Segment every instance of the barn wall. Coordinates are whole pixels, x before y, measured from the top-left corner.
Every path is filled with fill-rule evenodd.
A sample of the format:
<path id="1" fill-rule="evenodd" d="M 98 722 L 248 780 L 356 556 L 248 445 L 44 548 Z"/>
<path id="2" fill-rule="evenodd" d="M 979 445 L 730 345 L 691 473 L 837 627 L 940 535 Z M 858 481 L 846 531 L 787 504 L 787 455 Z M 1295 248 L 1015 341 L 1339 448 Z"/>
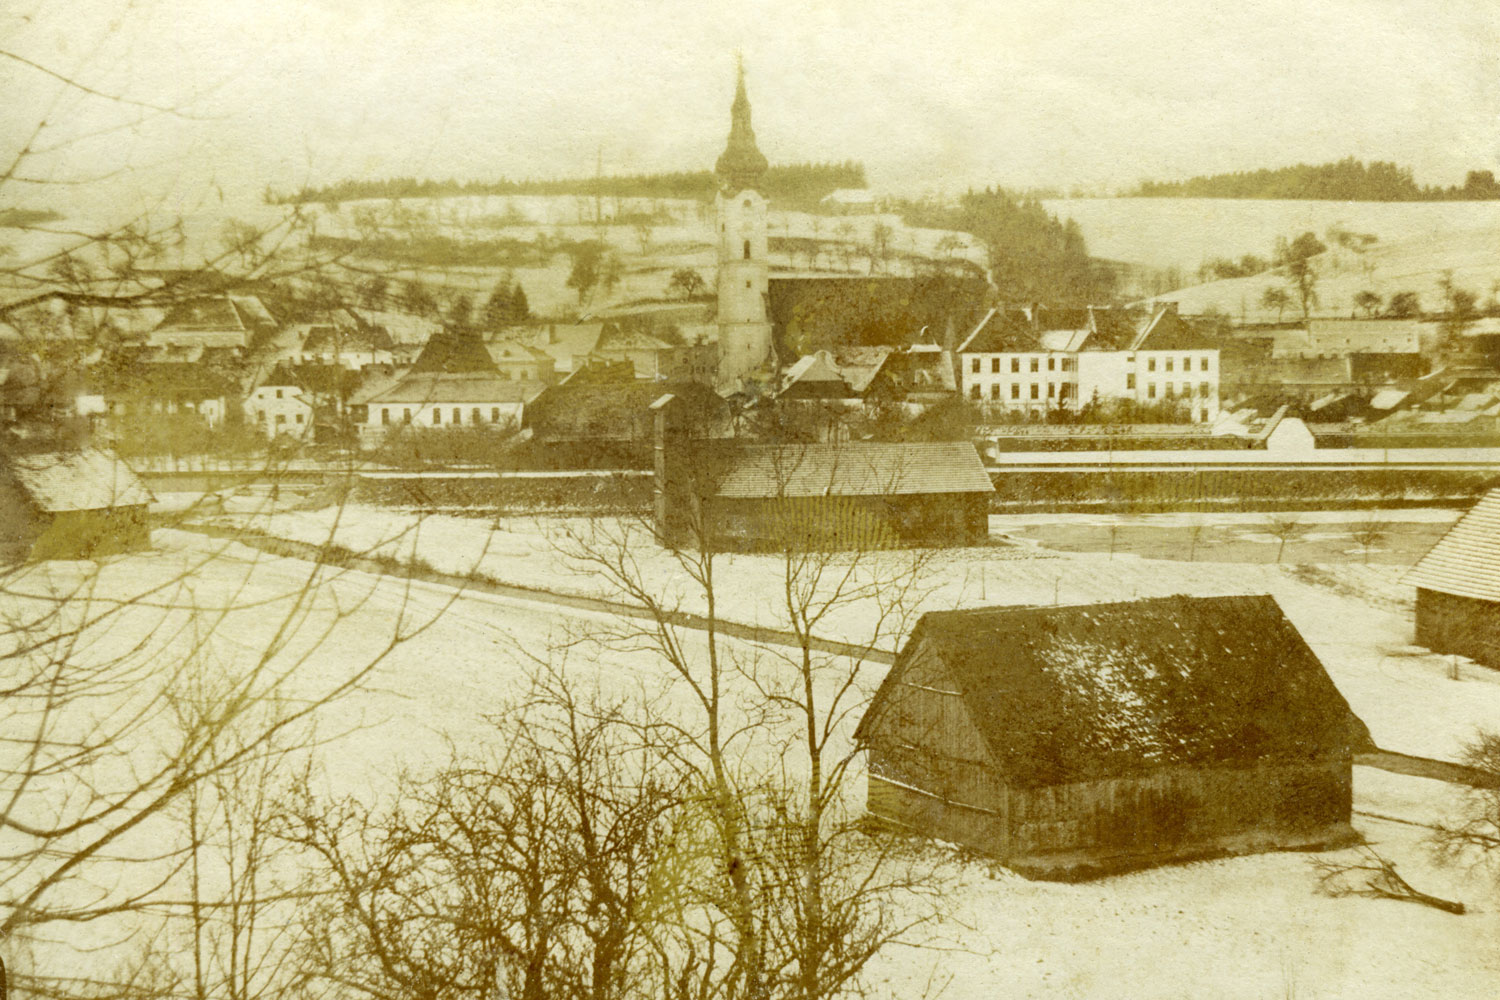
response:
<path id="1" fill-rule="evenodd" d="M 1466 656 L 1489 667 L 1500 669 L 1500 602 L 1490 602 L 1448 594 L 1418 587 L 1415 613 L 1416 643 L 1439 653 L 1451 653 Z"/>
<path id="2" fill-rule="evenodd" d="M 966 493 L 887 496 L 738 499 L 718 498 L 713 503 L 712 524 L 718 546 L 727 551 L 753 551 L 776 547 L 776 540 L 800 529 L 836 549 L 850 550 L 913 545 L 944 547 L 974 545 L 988 536 L 988 494 Z"/>
<path id="3" fill-rule="evenodd" d="M 1302 841 L 1349 822 L 1352 805 L 1352 763 L 1347 759 L 1243 769 L 1162 768 L 1142 775 L 1028 789 L 1013 788 L 1010 795 L 1010 852 L 1028 855 L 1073 851 L 1107 854 L 1167 854 L 1255 833 L 1280 846 Z"/>

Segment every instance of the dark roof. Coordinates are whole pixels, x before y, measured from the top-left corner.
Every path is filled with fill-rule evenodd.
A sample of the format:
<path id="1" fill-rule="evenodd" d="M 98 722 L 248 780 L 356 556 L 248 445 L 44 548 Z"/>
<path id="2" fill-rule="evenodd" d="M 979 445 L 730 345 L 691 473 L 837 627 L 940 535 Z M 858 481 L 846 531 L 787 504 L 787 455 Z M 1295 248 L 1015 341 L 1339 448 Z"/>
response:
<path id="1" fill-rule="evenodd" d="M 1500 601 L 1500 487 L 1487 492 L 1462 516 L 1405 577 L 1405 582 L 1420 588 L 1487 601 Z"/>
<path id="2" fill-rule="evenodd" d="M 476 332 L 445 330 L 432 336 L 413 363 L 412 372 L 418 374 L 442 373 L 455 374 L 495 374 L 498 370 L 482 339 Z"/>
<path id="3" fill-rule="evenodd" d="M 716 489 L 719 497 L 741 499 L 792 497 L 894 495 L 993 492 L 993 485 L 974 446 L 968 442 L 938 442 L 934 443 L 871 443 L 756 445 L 741 447 L 726 457 L 727 468 Z"/>
<path id="4" fill-rule="evenodd" d="M 695 422 L 716 419 L 726 407 L 724 401 L 708 387 L 696 382 L 675 380 L 657 382 L 619 376 L 620 366 L 591 366 L 548 388 L 526 410 L 524 422 L 541 439 L 566 439 L 632 440 L 649 438 L 651 431 L 651 405 L 669 392 L 680 399 Z"/>
<path id="5" fill-rule="evenodd" d="M 745 86 L 743 66 L 737 72 L 736 94 L 731 108 L 731 128 L 726 147 L 716 163 L 715 171 L 727 192 L 733 194 L 744 188 L 757 188 L 768 167 L 768 160 L 758 148 L 751 123 L 751 112 Z"/>
<path id="6" fill-rule="evenodd" d="M 1031 312 L 1031 317 L 1034 327 L 1039 330 L 1082 330 L 1089 328 L 1089 310 L 1085 307 L 1060 307 L 1034 306 Z"/>
<path id="7" fill-rule="evenodd" d="M 1171 350 L 1203 350 L 1216 348 L 1217 343 L 1200 333 L 1172 308 L 1161 307 L 1157 314 L 1150 319 L 1134 345 L 1134 349 L 1148 351 Z"/>
<path id="8" fill-rule="evenodd" d="M 1043 349 L 1023 314 L 993 308 L 981 321 L 959 349 L 959 353 L 1011 353 L 1039 351 Z"/>
<path id="9" fill-rule="evenodd" d="M 1131 350 L 1137 334 L 1137 325 L 1131 316 L 1122 309 L 1107 307 L 1089 307 L 1091 332 L 1083 347 L 1089 350 L 1114 351 Z"/>
<path id="10" fill-rule="evenodd" d="M 867 717 L 874 717 L 887 688 L 898 682 L 910 652 L 921 643 L 936 651 L 1001 772 L 1022 785 L 1052 784 L 1123 775 L 1167 765 L 1240 766 L 1346 756 L 1371 746 L 1368 731 L 1351 710 L 1316 657 L 1270 595 L 1199 598 L 1180 596 L 1094 606 L 978 609 L 924 614 Z"/>
<path id="11" fill-rule="evenodd" d="M 301 350 L 308 353 L 327 351 L 361 351 L 388 350 L 393 345 L 390 336 L 382 329 L 374 327 L 357 328 L 330 322 L 309 325 Z"/>
<path id="12" fill-rule="evenodd" d="M 111 454 L 97 449 L 84 449 L 73 453 L 50 453 L 13 457 L 9 462 L 12 475 L 40 510 L 51 513 L 97 510 L 148 504 L 154 498 L 128 465 Z"/>

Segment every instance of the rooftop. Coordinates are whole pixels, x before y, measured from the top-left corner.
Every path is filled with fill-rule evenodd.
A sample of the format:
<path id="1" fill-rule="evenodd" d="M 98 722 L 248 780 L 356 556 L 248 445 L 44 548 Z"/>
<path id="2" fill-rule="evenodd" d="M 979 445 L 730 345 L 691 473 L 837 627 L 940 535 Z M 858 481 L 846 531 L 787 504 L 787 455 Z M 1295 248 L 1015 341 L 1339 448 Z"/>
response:
<path id="1" fill-rule="evenodd" d="M 1488 491 L 1465 513 L 1404 578 L 1405 582 L 1416 587 L 1454 595 L 1488 601 L 1500 601 L 1500 487 Z"/>
<path id="2" fill-rule="evenodd" d="M 752 445 L 737 449 L 727 457 L 727 470 L 718 483 L 717 496 L 744 499 L 788 497 L 855 496 L 993 492 L 993 485 L 976 449 L 970 442 L 940 442 L 932 443 L 879 443 Z"/>

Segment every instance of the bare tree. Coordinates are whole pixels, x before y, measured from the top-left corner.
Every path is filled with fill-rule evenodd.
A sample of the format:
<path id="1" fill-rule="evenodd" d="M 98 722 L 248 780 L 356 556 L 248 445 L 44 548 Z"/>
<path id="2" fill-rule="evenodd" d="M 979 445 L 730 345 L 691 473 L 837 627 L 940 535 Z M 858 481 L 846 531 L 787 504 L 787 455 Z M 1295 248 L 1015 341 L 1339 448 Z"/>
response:
<path id="1" fill-rule="evenodd" d="M 1467 806 L 1465 816 L 1460 822 L 1443 824 L 1434 835 L 1434 842 L 1442 856 L 1451 860 L 1472 860 L 1492 866 L 1500 857 L 1500 732 L 1481 731 L 1465 745 L 1460 760 L 1471 770 L 1472 782 L 1467 794 Z"/>
<path id="2" fill-rule="evenodd" d="M 1319 875 L 1320 887 L 1325 894 L 1336 897 L 1359 895 L 1365 897 L 1418 903 L 1456 915 L 1463 915 L 1467 911 L 1463 903 L 1442 899 L 1417 890 L 1397 872 L 1397 866 L 1369 845 L 1361 847 L 1361 858 L 1350 862 L 1322 860 L 1314 861 L 1314 867 Z"/>
<path id="3" fill-rule="evenodd" d="M 1266 524 L 1266 530 L 1279 541 L 1275 561 L 1281 563 L 1285 548 L 1288 543 L 1301 537 L 1308 531 L 1308 527 L 1296 514 L 1279 514 L 1271 517 Z"/>
<path id="4" fill-rule="evenodd" d="M 1352 525 L 1350 533 L 1354 541 L 1361 546 L 1365 563 L 1368 564 L 1371 551 L 1387 537 L 1390 531 L 1389 524 L 1373 515 Z"/>

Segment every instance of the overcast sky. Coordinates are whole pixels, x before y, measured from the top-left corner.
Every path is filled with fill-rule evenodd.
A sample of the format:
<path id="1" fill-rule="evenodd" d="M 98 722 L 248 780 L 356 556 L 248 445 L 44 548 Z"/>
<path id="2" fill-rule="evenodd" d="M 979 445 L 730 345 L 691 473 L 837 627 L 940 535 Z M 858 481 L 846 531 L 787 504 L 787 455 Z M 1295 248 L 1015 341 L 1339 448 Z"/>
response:
<path id="1" fill-rule="evenodd" d="M 483 178 L 590 174 L 601 146 L 606 172 L 710 167 L 726 135 L 736 48 L 744 53 L 757 135 L 771 161 L 860 159 L 877 189 L 913 193 L 981 184 L 1127 187 L 1136 181 L 1354 156 L 1409 164 L 1423 184 L 1459 184 L 1468 168 L 1500 169 L 1500 3 L 1483 0 L 1205 0 L 904 2 L 820 0 L 617 2 L 605 0 L 211 0 L 169 3 L 150 0 L 5 0 L 0 6 L 0 48 L 76 78 L 98 90 L 185 109 L 188 118 L 130 108 L 127 127 L 67 148 L 32 167 L 51 176 L 111 172 L 107 184 L 193 191 L 210 178 L 232 196 L 335 179 L 402 174 Z M 122 124 L 122 107 L 68 90 L 30 67 L 4 59 L 3 153 L 22 148 L 38 115 L 52 123 L 47 140 Z M 31 197 L 64 201 L 84 195 L 53 188 Z"/>

